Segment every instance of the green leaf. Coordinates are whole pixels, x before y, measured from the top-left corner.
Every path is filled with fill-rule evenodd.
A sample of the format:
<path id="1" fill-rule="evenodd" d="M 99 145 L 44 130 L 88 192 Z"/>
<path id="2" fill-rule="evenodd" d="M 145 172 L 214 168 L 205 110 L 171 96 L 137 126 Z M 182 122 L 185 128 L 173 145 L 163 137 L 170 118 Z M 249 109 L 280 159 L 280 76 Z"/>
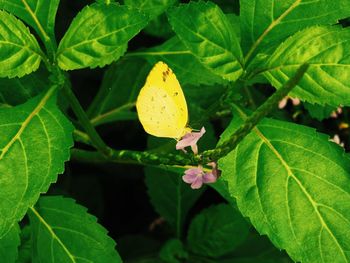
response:
<path id="1" fill-rule="evenodd" d="M 158 16 L 171 6 L 175 4 L 179 0 L 124 0 L 125 5 L 129 6 L 133 8 L 138 9 L 144 13 L 147 14 L 150 20 Z"/>
<path id="2" fill-rule="evenodd" d="M 230 14 L 226 14 L 227 19 L 228 19 L 234 31 L 236 36 L 237 36 L 239 43 L 241 39 L 240 22 L 240 17 L 234 14 L 228 13 Z"/>
<path id="3" fill-rule="evenodd" d="M 301 64 L 307 62 L 309 67 L 303 78 L 290 94 L 293 97 L 298 97 L 311 103 L 326 104 L 337 107 L 339 104 L 350 105 L 350 76 L 349 72 L 350 58 L 348 54 L 350 51 L 350 29 L 336 26 L 328 27 L 312 27 L 298 33 L 291 37 L 278 47 L 278 49 L 271 55 L 266 63 L 266 68 L 263 74 L 276 88 L 280 88 L 285 82 L 293 76 Z"/>
<path id="4" fill-rule="evenodd" d="M 193 190 L 186 184 L 182 180 L 183 169 L 167 168 L 163 169 L 151 167 L 145 167 L 145 181 L 148 189 L 148 193 L 151 202 L 155 209 L 173 228 L 176 231 L 177 237 L 181 236 L 183 225 L 189 210 L 198 199 L 203 192 L 204 188 L 197 190 Z"/>
<path id="5" fill-rule="evenodd" d="M 148 15 L 149 19 L 151 20 L 147 27 L 144 28 L 144 31 L 149 34 L 154 36 L 168 38 L 173 32 L 170 26 L 164 13 L 168 8 L 178 2 L 178 0 L 124 0 L 125 4 L 131 7 L 136 8 Z"/>
<path id="6" fill-rule="evenodd" d="M 21 243 L 19 247 L 18 248 L 18 258 L 16 262 L 17 263 L 31 263 L 32 253 L 31 231 L 30 225 L 25 225 L 21 230 L 20 236 L 21 240 Z"/>
<path id="7" fill-rule="evenodd" d="M 226 204 L 222 204 L 218 205 L 212 206 L 204 210 L 193 219 L 189 228 L 187 240 L 189 249 L 193 252 L 197 254 L 216 258 L 226 254 L 232 251 L 247 239 L 249 232 L 249 227 L 242 216 L 230 205 Z"/>
<path id="8" fill-rule="evenodd" d="M 266 0 L 241 0 L 240 5 L 242 40 L 242 46 L 248 54 L 249 57 L 255 53 L 273 51 L 275 46 L 279 44 L 283 40 L 294 33 L 311 26 L 316 25 L 329 25 L 337 23 L 339 19 L 342 19 L 350 16 L 350 1 L 337 1 L 321 0 L 317 1 L 301 0 L 286 0 L 282 1 Z"/>
<path id="9" fill-rule="evenodd" d="M 228 181 L 230 192 L 236 198 L 238 206 L 243 215 L 249 217 L 251 222 L 261 234 L 266 234 L 277 247 L 285 249 L 293 260 L 305 262 L 350 262 L 350 159 L 339 146 L 329 140 L 327 136 L 317 133 L 313 129 L 295 124 L 268 119 L 264 119 L 238 146 L 235 150 L 219 161 L 219 167 L 223 170 L 222 177 Z M 222 136 L 222 140 L 227 139 L 242 121 L 236 117 Z"/>
<path id="10" fill-rule="evenodd" d="M 39 197 L 40 193 L 45 193 L 52 182 L 56 182 L 57 174 L 64 172 L 64 162 L 68 160 L 70 155 L 69 150 L 73 143 L 72 138 L 73 127 L 71 124 L 56 106 L 56 93 L 55 88 L 51 88 L 49 91 L 30 100 L 24 104 L 10 108 L 4 108 L 0 109 L 0 132 L 2 135 L 0 141 L 0 172 L 1 176 L 0 181 L 0 197 L 1 201 L 0 206 L 1 211 L 0 216 L 0 237 L 3 237 L 15 223 L 23 217 L 29 207 L 35 204 Z"/>
<path id="11" fill-rule="evenodd" d="M 150 55 L 145 57 L 152 65 L 159 61 L 163 61 L 168 64 L 170 68 L 174 71 L 181 85 L 190 84 L 197 86 L 201 84 L 209 85 L 219 83 L 224 83 L 224 80 L 202 65 L 201 63 L 187 47 L 181 42 L 179 38 L 175 36 L 159 46 L 145 50 L 145 55 Z"/>
<path id="12" fill-rule="evenodd" d="M 0 0 L 0 9 L 3 9 L 15 15 L 24 21 L 29 25 L 35 29 L 35 30 L 44 41 L 51 39 L 53 42 L 55 39 L 55 31 L 54 33 L 55 25 L 55 20 L 56 14 L 60 0 Z"/>
<path id="13" fill-rule="evenodd" d="M 211 2 L 215 3 L 216 4 L 226 13 L 239 13 L 239 1 L 237 0 L 231 1 L 233 0 L 212 0 Z"/>
<path id="14" fill-rule="evenodd" d="M 177 35 L 188 49 L 198 58 L 201 63 L 214 73 L 227 80 L 234 81 L 242 74 L 242 54 L 238 39 L 233 28 L 228 19 L 219 7 L 210 2 L 191 2 L 188 4 L 183 4 L 176 8 L 170 9 L 168 12 L 169 21 Z"/>
<path id="15" fill-rule="evenodd" d="M 188 258 L 188 254 L 185 250 L 181 241 L 182 240 L 176 239 L 171 239 L 166 241 L 166 242 L 161 249 L 159 253 L 159 257 L 165 262 L 170 263 L 179 263 L 183 262 Z"/>
<path id="16" fill-rule="evenodd" d="M 14 224 L 11 228 L 7 233 L 7 234 L 0 239 L 0 254 L 1 262 L 7 263 L 11 263 L 16 262 L 16 260 L 18 256 L 18 247 L 20 243 L 19 232 L 20 232 L 18 224 Z"/>
<path id="17" fill-rule="evenodd" d="M 218 193 L 229 203 L 234 206 L 236 206 L 236 202 L 234 198 L 231 195 L 229 191 L 227 181 L 223 180 L 220 176 L 216 182 L 215 183 L 207 184 L 212 188 Z"/>
<path id="18" fill-rule="evenodd" d="M 321 121 L 330 117 L 332 112 L 338 110 L 334 107 L 333 107 L 326 105 L 323 106 L 315 104 L 311 104 L 306 102 L 302 104 L 304 105 L 304 106 L 312 118 L 314 118 L 320 121 Z"/>
<path id="19" fill-rule="evenodd" d="M 197 86 L 199 85 L 185 85 L 183 88 L 185 96 L 186 96 L 187 104 L 192 105 L 194 104 L 200 106 L 202 112 L 200 112 L 193 117 L 191 113 L 191 122 L 198 119 L 204 117 L 200 114 L 208 114 L 204 111 L 209 109 L 207 108 L 218 102 L 222 96 L 227 90 L 227 86 L 216 84 L 218 85 L 210 85 L 212 86 L 206 85 Z M 218 109 L 216 108 L 211 114 L 215 113 Z M 211 118 L 208 115 L 207 118 Z"/>
<path id="20" fill-rule="evenodd" d="M 164 13 L 149 22 L 148 26 L 143 29 L 143 33 L 144 32 L 152 36 L 158 37 L 159 38 L 168 39 L 174 36 L 174 32 L 171 27 L 168 21 L 168 19 L 165 13 Z"/>
<path id="21" fill-rule="evenodd" d="M 36 96 L 49 86 L 49 73 L 45 70 L 43 68 L 39 68 L 37 71 L 25 76 L 21 78 L 15 77 L 17 78 L 0 78 L 0 102 L 8 106 L 15 106 L 24 103 L 30 99 Z M 13 95 L 15 90 L 15 96 Z"/>
<path id="22" fill-rule="evenodd" d="M 130 58 L 126 59 L 123 59 L 112 65 L 109 68 L 105 73 L 103 79 L 100 89 L 89 109 L 89 114 L 91 118 L 91 122 L 96 125 L 123 119 L 124 115 L 128 119 L 136 120 L 137 116 L 135 112 L 130 110 L 135 106 L 136 99 L 140 90 L 144 84 L 151 67 L 146 61 L 138 58 Z"/>
<path id="23" fill-rule="evenodd" d="M 148 19 L 136 9 L 134 9 L 114 3 L 108 5 L 95 3 L 91 5 L 84 7 L 82 11 L 75 17 L 59 45 L 57 53 L 57 58 L 59 67 L 65 70 L 71 70 L 89 67 L 94 68 L 98 66 L 102 67 L 116 60 L 123 55 L 127 48 L 128 41 L 136 35 L 147 23 Z"/>
<path id="24" fill-rule="evenodd" d="M 65 198 L 58 196 L 41 197 L 36 206 L 30 209 L 29 214 L 31 224 L 32 234 L 34 262 L 92 262 L 100 263 L 113 262 L 122 262 L 119 255 L 115 249 L 115 242 L 107 235 L 107 231 L 98 223 L 95 217 L 87 213 L 87 209 L 75 203 L 73 199 Z"/>
<path id="25" fill-rule="evenodd" d="M 289 263 L 293 262 L 284 251 L 282 251 L 275 247 L 268 238 L 267 236 L 262 236 L 258 233 L 252 228 L 250 228 L 250 233 L 248 237 L 243 244 L 242 244 L 234 251 L 220 258 L 220 260 L 224 258 L 226 259 L 230 259 L 234 258 L 234 262 L 240 262 L 240 260 L 253 263 L 258 262 L 285 263 Z"/>
<path id="26" fill-rule="evenodd" d="M 34 36 L 29 31 L 27 27 L 19 20 L 12 15 L 4 11 L 0 10 L 0 78 L 7 77 L 11 78 L 16 77 L 21 77 L 34 71 L 37 70 L 40 64 L 42 53 L 38 44 Z"/>

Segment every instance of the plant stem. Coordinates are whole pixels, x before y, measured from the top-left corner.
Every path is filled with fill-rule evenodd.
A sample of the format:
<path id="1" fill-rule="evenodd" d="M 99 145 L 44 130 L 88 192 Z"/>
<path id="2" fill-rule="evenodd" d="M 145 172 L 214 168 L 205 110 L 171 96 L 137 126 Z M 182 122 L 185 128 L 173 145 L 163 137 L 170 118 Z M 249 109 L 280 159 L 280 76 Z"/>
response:
<path id="1" fill-rule="evenodd" d="M 91 123 L 80 103 L 73 92 L 71 88 L 71 84 L 67 79 L 63 88 L 64 92 L 69 101 L 73 111 L 77 117 L 80 122 L 80 123 L 85 130 L 89 136 L 94 147 L 105 156 L 109 157 L 112 156 L 112 149 L 107 146 L 104 142 Z"/>
<path id="2" fill-rule="evenodd" d="M 87 145 L 91 145 L 92 147 L 92 143 L 89 136 L 85 133 L 80 130 L 76 129 L 73 132 L 73 134 L 74 140 L 85 144 Z"/>
<path id="3" fill-rule="evenodd" d="M 286 96 L 298 83 L 301 79 L 308 68 L 309 64 L 303 64 L 299 68 L 294 76 L 279 89 L 263 104 L 249 117 L 246 120 L 236 131 L 229 139 L 225 141 L 216 148 L 215 149 L 206 151 L 201 154 L 202 159 L 201 162 L 204 163 L 208 163 L 212 161 L 215 161 L 225 156 L 230 152 L 235 149 L 238 144 L 244 139 L 258 123 L 261 119 L 268 115 L 271 111 L 275 109 L 278 102 Z"/>
<path id="4" fill-rule="evenodd" d="M 94 151 L 89 151 L 78 149 L 72 149 L 71 151 L 72 159 L 83 162 L 90 162 L 98 163 L 111 162 L 127 164 L 150 165 L 175 165 L 184 166 L 188 165 L 195 166 L 198 164 L 198 160 L 196 160 L 192 154 L 187 155 L 181 154 L 162 154 L 144 151 L 143 152 L 139 151 L 123 150 L 117 151 L 112 149 L 112 156 L 109 157 L 105 156 L 98 152 Z"/>

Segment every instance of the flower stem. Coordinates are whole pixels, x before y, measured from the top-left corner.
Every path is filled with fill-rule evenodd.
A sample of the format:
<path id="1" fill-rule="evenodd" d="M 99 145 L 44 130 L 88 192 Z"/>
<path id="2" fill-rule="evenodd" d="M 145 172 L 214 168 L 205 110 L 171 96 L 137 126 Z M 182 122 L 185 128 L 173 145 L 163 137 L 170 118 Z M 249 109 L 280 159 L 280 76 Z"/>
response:
<path id="1" fill-rule="evenodd" d="M 82 162 L 95 163 L 102 163 L 111 162 L 127 164 L 148 165 L 176 165 L 183 166 L 190 165 L 195 166 L 198 164 L 198 160 L 195 160 L 193 155 L 175 154 L 163 154 L 144 151 L 118 150 L 112 150 L 112 156 L 107 157 L 107 156 L 101 154 L 100 152 L 83 150 L 79 149 L 72 149 L 71 151 L 72 159 L 78 161 Z"/>
<path id="2" fill-rule="evenodd" d="M 202 159 L 201 162 L 204 163 L 208 163 L 214 160 L 215 161 L 225 156 L 230 152 L 235 149 L 238 144 L 244 139 L 259 122 L 263 118 L 276 108 L 276 106 L 280 100 L 287 96 L 290 91 L 296 86 L 301 79 L 308 68 L 309 64 L 303 64 L 299 68 L 294 76 L 279 89 L 263 104 L 250 116 L 246 120 L 236 131 L 229 139 L 225 141 L 216 148 L 215 149 L 206 151 L 201 154 Z"/>
<path id="3" fill-rule="evenodd" d="M 112 149 L 107 146 L 90 122 L 90 121 L 78 100 L 72 90 L 70 82 L 66 79 L 63 89 L 73 111 L 79 120 L 80 123 L 85 130 L 86 132 L 89 136 L 94 147 L 105 156 L 108 157 L 112 156 Z"/>

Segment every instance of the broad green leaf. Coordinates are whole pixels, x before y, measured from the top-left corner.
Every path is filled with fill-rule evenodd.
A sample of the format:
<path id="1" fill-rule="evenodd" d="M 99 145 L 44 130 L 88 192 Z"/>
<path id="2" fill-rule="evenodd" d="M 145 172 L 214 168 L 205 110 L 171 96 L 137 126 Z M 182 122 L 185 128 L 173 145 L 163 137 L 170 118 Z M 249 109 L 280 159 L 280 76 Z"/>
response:
<path id="1" fill-rule="evenodd" d="M 29 207 L 35 204 L 39 197 L 40 193 L 45 193 L 48 189 L 51 183 L 55 182 L 58 174 L 63 173 L 64 169 L 64 162 L 68 160 L 70 155 L 70 148 L 73 144 L 72 137 L 73 128 L 71 124 L 61 112 L 56 105 L 56 92 L 53 87 L 44 94 L 36 97 L 21 105 L 10 108 L 4 108 L 0 109 L 0 132 L 2 135 L 0 141 L 0 172 L 1 176 L 0 181 L 0 199 L 2 200 L 0 204 L 0 237 L 3 237 L 15 223 L 23 217 Z"/>
<path id="2" fill-rule="evenodd" d="M 165 262 L 170 263 L 179 263 L 184 262 L 188 258 L 188 254 L 185 250 L 181 241 L 182 240 L 176 239 L 169 239 L 171 240 L 167 240 L 161 249 L 159 253 L 159 257 Z"/>
<path id="3" fill-rule="evenodd" d="M 125 5 L 138 9 L 144 13 L 147 14 L 150 20 L 158 16 L 171 6 L 175 4 L 179 0 L 124 0 Z"/>
<path id="4" fill-rule="evenodd" d="M 219 84 L 215 85 L 212 84 L 211 86 L 207 85 L 185 85 L 183 88 L 188 104 L 194 104 L 199 106 L 203 109 L 207 109 L 211 106 L 218 102 L 222 96 L 227 90 L 227 84 L 226 86 L 222 85 Z M 191 116 L 191 122 L 196 121 L 198 116 L 198 118 L 203 117 L 202 112 L 196 116 Z M 219 109 L 215 109 L 213 110 L 217 110 Z M 209 117 L 211 116 L 206 116 Z"/>
<path id="5" fill-rule="evenodd" d="M 30 99 L 36 96 L 49 86 L 49 73 L 42 68 L 38 68 L 40 69 L 36 71 L 19 79 L 18 77 L 9 79 L 7 78 L 0 78 L 0 102 L 8 106 L 15 106 L 24 103 Z M 13 95 L 15 91 L 15 96 Z"/>
<path id="6" fill-rule="evenodd" d="M 218 205 L 212 206 L 203 211 L 193 219 L 189 228 L 187 240 L 188 246 L 189 249 L 196 254 L 217 258 L 232 251 L 243 242 L 247 239 L 249 232 L 249 227 L 244 219 L 231 205 L 225 204 Z"/>
<path id="7" fill-rule="evenodd" d="M 350 75 L 349 71 L 350 61 L 348 54 L 350 51 L 350 29 L 336 26 L 330 26 L 328 27 L 312 27 L 298 33 L 291 37 L 278 47 L 276 51 L 271 55 L 267 61 L 263 74 L 271 83 L 274 87 L 279 88 L 289 79 L 293 76 L 300 65 L 306 62 L 310 65 L 303 78 L 290 94 L 293 97 L 298 97 L 311 103 L 326 104 L 337 107 L 339 104 L 350 105 Z"/>
<path id="8" fill-rule="evenodd" d="M 145 52 L 145 57 L 151 64 L 155 64 L 158 61 L 163 61 L 168 64 L 170 68 L 174 71 L 181 85 L 190 84 L 197 86 L 201 84 L 209 85 L 219 83 L 224 83 L 224 80 L 202 65 L 198 59 L 192 53 L 180 40 L 179 38 L 175 36 L 167 41 L 161 45 L 153 48 L 147 49 Z"/>
<path id="9" fill-rule="evenodd" d="M 273 245 L 267 236 L 262 236 L 258 233 L 252 228 L 250 228 L 250 233 L 247 239 L 232 252 L 220 258 L 221 261 L 224 258 L 233 260 L 234 257 L 234 262 L 240 262 L 240 260 L 253 263 L 267 262 L 276 263 L 289 263 L 294 262 L 290 258 L 285 252 L 284 250 L 280 250 Z"/>
<path id="10" fill-rule="evenodd" d="M 212 0 L 211 2 L 215 3 L 216 4 L 226 13 L 239 13 L 239 0 Z"/>
<path id="11" fill-rule="evenodd" d="M 82 11 L 75 17 L 60 43 L 58 48 L 57 55 L 58 65 L 65 70 L 71 70 L 89 67 L 94 68 L 98 66 L 102 67 L 116 60 L 123 55 L 127 48 L 128 41 L 132 38 L 147 24 L 148 20 L 145 15 L 141 14 L 137 9 L 134 9 L 114 3 L 108 5 L 95 3 L 91 5 L 84 7 Z"/>
<path id="12" fill-rule="evenodd" d="M 171 27 L 168 21 L 168 19 L 165 13 L 161 14 L 161 15 L 150 21 L 148 25 L 142 31 L 152 36 L 158 37 L 159 38 L 168 39 L 174 36 L 174 32 Z"/>
<path id="13" fill-rule="evenodd" d="M 131 111 L 135 104 L 139 91 L 144 84 L 151 67 L 146 61 L 138 58 L 130 58 L 126 59 L 123 59 L 112 65 L 109 68 L 105 73 L 103 79 L 100 89 L 89 109 L 89 113 L 92 123 L 96 125 L 104 123 L 123 119 L 124 115 L 128 119 L 137 119 L 136 111 Z"/>
<path id="14" fill-rule="evenodd" d="M 316 25 L 329 25 L 337 23 L 340 19 L 345 18 L 350 16 L 350 1 L 341 1 L 320 0 L 316 1 L 304 0 L 285 0 L 281 1 L 267 0 L 240 0 L 241 27 L 242 35 L 242 46 L 248 54 L 249 57 L 257 52 L 266 52 L 273 51 L 275 46 L 281 43 L 281 41 L 294 33 L 311 26 Z"/>
<path id="15" fill-rule="evenodd" d="M 21 230 L 20 236 L 21 240 L 20 246 L 18 248 L 18 258 L 16 262 L 17 263 L 31 263 L 32 253 L 31 231 L 30 225 L 25 225 Z"/>
<path id="16" fill-rule="evenodd" d="M 124 0 L 124 3 L 127 5 L 138 9 L 149 16 L 150 22 L 147 27 L 144 28 L 144 32 L 154 36 L 167 38 L 173 34 L 173 32 L 170 26 L 164 13 L 168 8 L 178 2 L 178 0 Z"/>
<path id="17" fill-rule="evenodd" d="M 302 104 L 304 105 L 304 106 L 310 115 L 312 117 L 320 121 L 324 120 L 325 119 L 330 118 L 332 112 L 337 110 L 335 109 L 337 108 L 326 105 L 323 106 L 315 104 L 311 104 L 306 102 Z"/>
<path id="18" fill-rule="evenodd" d="M 238 146 L 238 147 L 219 162 L 223 178 L 228 181 L 230 192 L 236 198 L 238 207 L 244 216 L 249 217 L 251 222 L 261 234 L 266 234 L 277 247 L 285 249 L 293 260 L 304 262 L 349 262 L 350 256 L 350 159 L 339 146 L 329 140 L 327 136 L 317 133 L 313 129 L 299 125 L 265 118 Z M 222 136 L 223 141 L 240 125 L 241 121 L 236 117 Z"/>
<path id="19" fill-rule="evenodd" d="M 168 12 L 169 21 L 177 35 L 187 48 L 198 58 L 201 63 L 214 73 L 227 80 L 233 81 L 237 80 L 243 72 L 241 64 L 242 60 L 242 54 L 238 39 L 233 28 L 228 19 L 219 7 L 210 2 L 191 2 L 188 4 L 183 4 L 176 8 L 172 8 Z"/>
<path id="20" fill-rule="evenodd" d="M 187 213 L 203 192 L 204 188 L 197 190 L 191 189 L 182 179 L 183 169 L 170 169 L 165 168 L 163 169 L 151 167 L 145 167 L 145 175 L 146 173 L 145 181 L 148 189 L 148 193 L 151 202 L 157 212 L 172 226 L 176 233 L 177 237 L 181 236 L 182 229 Z"/>
<path id="21" fill-rule="evenodd" d="M 107 231 L 102 226 L 98 224 L 95 217 L 87 213 L 87 209 L 75 203 L 73 199 L 65 198 L 59 196 L 41 197 L 37 204 L 29 210 L 29 214 L 32 232 L 33 252 L 33 262 L 45 262 L 49 263 L 58 262 L 85 262 L 104 263 L 109 262 L 113 263 L 122 262 L 118 253 L 115 249 L 115 242 L 107 235 Z"/>
<path id="22" fill-rule="evenodd" d="M 220 176 L 217 181 L 214 183 L 208 185 L 215 190 L 218 193 L 229 203 L 235 207 L 236 206 L 236 202 L 234 198 L 231 195 L 229 191 L 227 181 L 222 179 Z"/>
<path id="23" fill-rule="evenodd" d="M 42 56 L 42 52 L 34 36 L 30 33 L 28 28 L 19 20 L 12 15 L 4 11 L 0 10 L 0 78 L 8 77 L 10 78 L 17 77 L 21 77 L 26 74 L 28 74 L 38 69 Z"/>
<path id="24" fill-rule="evenodd" d="M 241 39 L 240 22 L 240 17 L 232 13 L 228 13 L 230 14 L 226 14 L 226 16 L 230 23 L 234 31 L 236 36 L 237 36 L 239 43 Z"/>
<path id="25" fill-rule="evenodd" d="M 0 107 L 6 107 L 15 106 L 24 103 L 30 99 L 33 98 L 50 87 L 50 73 L 44 66 L 40 66 L 38 70 L 22 77 L 21 78 L 17 77 L 9 79 L 10 78 L 0 78 Z M 64 96 L 60 96 L 63 92 L 61 89 L 58 93 L 57 103 L 60 109 L 65 113 L 69 106 L 68 102 Z M 14 89 L 16 94 L 14 97 Z"/>
<path id="26" fill-rule="evenodd" d="M 15 15 L 24 21 L 29 25 L 34 28 L 41 38 L 45 42 L 49 40 L 55 41 L 55 20 L 56 14 L 60 0 L 0 0 L 0 8 L 5 10 Z"/>
<path id="27" fill-rule="evenodd" d="M 18 247 L 20 243 L 20 239 L 19 236 L 20 230 L 18 224 L 14 224 L 11 228 L 7 233 L 7 234 L 0 239 L 0 256 L 1 262 L 8 263 L 12 263 L 16 262 L 18 255 Z"/>

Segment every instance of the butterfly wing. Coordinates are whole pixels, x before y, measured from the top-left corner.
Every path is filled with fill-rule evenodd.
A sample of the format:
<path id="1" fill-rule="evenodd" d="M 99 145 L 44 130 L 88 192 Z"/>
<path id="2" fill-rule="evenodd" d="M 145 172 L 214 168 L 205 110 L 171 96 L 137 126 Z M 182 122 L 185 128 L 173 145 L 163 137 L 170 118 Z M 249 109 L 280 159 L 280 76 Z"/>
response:
<path id="1" fill-rule="evenodd" d="M 139 94 L 136 105 L 139 118 L 146 132 L 152 135 L 159 137 L 178 138 L 182 137 L 187 130 L 186 126 L 188 121 L 188 111 L 186 101 L 180 85 L 175 75 L 169 67 L 164 62 L 158 62 L 151 71 L 148 76 L 145 84 Z"/>

